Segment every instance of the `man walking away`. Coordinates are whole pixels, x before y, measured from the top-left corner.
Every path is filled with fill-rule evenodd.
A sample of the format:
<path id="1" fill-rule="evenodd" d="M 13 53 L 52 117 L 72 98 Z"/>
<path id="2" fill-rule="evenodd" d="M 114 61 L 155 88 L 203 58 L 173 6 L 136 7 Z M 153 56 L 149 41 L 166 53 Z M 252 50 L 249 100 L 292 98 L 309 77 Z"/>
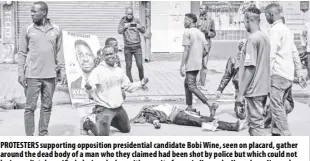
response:
<path id="1" fill-rule="evenodd" d="M 247 113 L 249 125 L 249 134 L 252 136 L 265 135 L 264 130 L 264 119 L 263 114 L 268 94 L 270 90 L 270 43 L 267 36 L 261 31 L 259 27 L 261 11 L 255 7 L 250 7 L 246 10 L 245 15 L 244 23 L 246 29 L 250 34 L 246 42 L 245 47 L 241 56 L 240 64 L 239 69 L 239 92 L 236 101 L 237 105 L 242 105 L 242 100 L 244 95 L 245 99 L 247 108 Z"/>
<path id="2" fill-rule="evenodd" d="M 126 16 L 125 16 L 120 20 L 118 29 L 118 33 L 123 35 L 124 43 L 124 50 L 126 66 L 126 73 L 130 81 L 133 82 L 132 73 L 131 74 L 132 62 L 132 56 L 134 55 L 139 74 L 139 77 L 141 81 L 144 77 L 144 73 L 142 55 L 141 42 L 140 33 L 144 34 L 145 32 L 145 27 L 141 25 L 139 19 L 135 18 L 133 14 L 133 9 L 131 8 L 126 8 Z"/>
<path id="3" fill-rule="evenodd" d="M 196 78 L 199 72 L 202 67 L 202 57 L 208 54 L 209 50 L 208 42 L 206 41 L 203 33 L 195 27 L 196 21 L 197 23 L 197 18 L 195 14 L 189 13 L 185 15 L 184 26 L 186 29 L 183 35 L 183 43 L 184 49 L 182 61 L 180 69 L 180 73 L 183 78 L 185 75 L 185 83 L 184 81 L 186 100 L 187 110 L 191 111 L 195 109 L 192 108 L 193 93 L 205 104 L 209 107 L 210 111 L 210 117 L 214 117 L 216 112 L 217 106 L 210 106 L 207 99 L 204 95 L 197 87 L 196 82 Z"/>
<path id="4" fill-rule="evenodd" d="M 66 79 L 63 53 L 62 52 L 62 32 L 59 27 L 52 23 L 50 21 L 47 17 L 48 13 L 48 7 L 46 3 L 40 1 L 34 3 L 31 9 L 31 16 L 33 20 L 33 24 L 26 26 L 21 33 L 20 42 L 20 46 L 18 66 L 18 81 L 25 88 L 26 104 L 24 116 L 25 130 L 27 136 L 33 136 L 35 128 L 34 117 L 34 112 L 36 109 L 39 94 L 41 94 L 41 105 L 39 125 L 39 135 L 44 136 L 48 135 L 48 127 L 51 115 L 53 95 L 55 88 L 56 69 L 60 67 L 62 85 L 66 85 Z"/>
<path id="5" fill-rule="evenodd" d="M 215 25 L 214 20 L 210 17 L 207 15 L 208 7 L 206 4 L 202 4 L 200 8 L 200 12 L 199 19 L 196 25 L 197 28 L 204 33 L 206 39 L 209 45 L 209 47 L 208 51 L 212 50 L 211 49 L 211 38 L 213 38 L 216 36 Z M 203 90 L 207 90 L 207 88 L 205 86 L 206 79 L 207 73 L 207 65 L 209 57 L 209 54 L 204 57 L 203 56 L 203 61 L 202 68 L 200 71 L 200 77 L 199 84 L 199 88 Z"/>

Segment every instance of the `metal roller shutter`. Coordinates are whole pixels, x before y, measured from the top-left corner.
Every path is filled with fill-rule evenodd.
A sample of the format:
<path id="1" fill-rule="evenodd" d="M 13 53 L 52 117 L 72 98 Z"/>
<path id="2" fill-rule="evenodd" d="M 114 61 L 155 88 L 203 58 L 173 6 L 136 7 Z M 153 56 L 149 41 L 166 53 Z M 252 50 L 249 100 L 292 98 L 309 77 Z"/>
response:
<path id="1" fill-rule="evenodd" d="M 67 1 L 48 1 L 47 4 L 49 8 L 48 15 L 52 22 L 58 25 L 63 29 L 67 31 L 90 34 L 97 35 L 99 39 L 101 46 L 104 46 L 104 42 L 106 38 L 111 37 L 115 37 L 119 42 L 122 47 L 123 43 L 122 35 L 117 33 L 118 24 L 120 20 L 125 14 L 125 8 L 132 6 L 132 1 Z M 30 12 L 33 1 L 19 1 L 18 4 L 18 16 L 17 14 L 18 29 L 17 34 L 18 32 L 17 42 L 19 42 L 20 33 L 25 25 L 32 23 L 31 12 Z"/>

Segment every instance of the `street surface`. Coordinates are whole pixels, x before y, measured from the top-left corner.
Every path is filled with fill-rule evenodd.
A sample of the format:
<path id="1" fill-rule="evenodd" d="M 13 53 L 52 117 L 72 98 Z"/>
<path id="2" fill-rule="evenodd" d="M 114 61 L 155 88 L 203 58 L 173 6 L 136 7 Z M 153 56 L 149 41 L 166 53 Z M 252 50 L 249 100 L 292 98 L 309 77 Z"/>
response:
<path id="1" fill-rule="evenodd" d="M 239 132 L 219 131 L 213 132 L 203 130 L 199 127 L 194 127 L 162 124 L 161 129 L 155 129 L 152 124 L 137 124 L 133 125 L 130 133 L 126 134 L 121 133 L 112 127 L 111 130 L 111 135 L 120 136 L 191 136 L 248 136 L 247 129 Z M 79 136 L 79 116 L 78 112 L 70 107 L 70 105 L 60 105 L 54 107 L 49 128 L 50 136 Z M 24 110 L 12 110 L 10 111 L 0 110 L 0 136 L 24 136 L 23 114 Z M 296 102 L 296 108 L 289 116 L 289 122 L 292 133 L 295 136 L 310 136 L 310 129 L 308 128 L 310 124 L 310 118 L 309 116 L 310 110 L 309 106 L 298 102 Z M 221 120 L 233 122 L 237 120 L 234 115 L 232 103 L 222 103 L 219 108 L 216 116 Z M 140 110 L 147 103 L 125 103 L 124 107 L 128 114 L 129 118 L 132 118 L 136 116 Z M 208 109 L 204 105 L 197 101 L 195 107 L 200 111 L 202 115 L 209 115 Z M 36 125 L 38 125 L 39 115 L 39 108 L 36 112 Z M 169 102 L 169 103 L 178 105 L 183 108 L 186 106 L 177 102 Z M 153 104 L 161 104 L 160 102 Z"/>
<path id="2" fill-rule="evenodd" d="M 128 94 L 124 106 L 130 118 L 135 117 L 143 106 L 149 104 L 160 104 L 167 103 L 179 105 L 180 107 L 185 108 L 183 78 L 179 75 L 180 55 L 176 54 L 156 54 L 151 62 L 144 64 L 145 76 L 150 79 L 148 91 L 139 91 L 135 93 Z M 76 109 L 71 108 L 69 96 L 67 89 L 58 87 L 54 96 L 54 105 L 49 130 L 51 136 L 74 136 L 79 135 L 79 115 Z M 247 130 L 236 132 L 219 131 L 215 132 L 204 131 L 198 127 L 192 127 L 173 125 L 162 125 L 161 129 L 156 129 L 150 124 L 132 125 L 131 133 L 123 134 L 112 128 L 111 135 L 132 135 L 136 136 L 149 135 L 155 136 L 160 135 L 179 135 L 188 136 L 194 135 L 196 136 L 201 135 L 212 136 L 210 135 L 231 136 L 248 136 Z M 293 135 L 297 136 L 305 135 L 310 136 L 310 116 L 310 84 L 306 89 L 302 89 L 297 85 L 293 85 L 293 93 L 295 101 L 295 110 L 289 116 L 289 123 Z M 0 64 L 0 70 L 1 76 L 0 83 L 1 87 L 0 94 L 0 100 L 1 102 L 24 96 L 22 87 L 17 82 L 17 64 Z M 24 110 L 4 110 L 0 108 L 0 136 L 24 136 L 24 118 L 23 114 Z M 211 59 L 208 64 L 209 70 L 207 78 L 207 87 L 209 91 L 204 93 L 209 99 L 214 99 L 214 93 L 216 90 L 225 69 L 226 60 L 213 60 Z M 234 91 L 231 82 L 226 88 L 221 99 L 220 106 L 216 116 L 225 121 L 236 122 L 233 110 L 233 103 L 226 100 L 232 100 Z M 202 114 L 209 116 L 208 108 L 195 98 L 196 102 L 194 105 Z M 132 71 L 134 79 L 137 80 L 138 74 L 134 59 Z M 122 63 L 122 67 L 125 68 L 125 64 L 123 54 L 119 53 Z M 38 125 L 39 113 L 39 107 L 36 112 L 36 125 Z"/>

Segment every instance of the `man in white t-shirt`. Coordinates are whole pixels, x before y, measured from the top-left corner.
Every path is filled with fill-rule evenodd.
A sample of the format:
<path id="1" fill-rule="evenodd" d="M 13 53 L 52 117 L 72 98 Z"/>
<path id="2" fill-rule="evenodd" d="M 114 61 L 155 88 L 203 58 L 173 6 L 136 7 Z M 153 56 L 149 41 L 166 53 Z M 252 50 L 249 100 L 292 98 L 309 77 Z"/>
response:
<path id="1" fill-rule="evenodd" d="M 131 82 L 127 76 L 123 69 L 115 65 L 116 54 L 113 47 L 108 46 L 103 49 L 102 52 L 104 60 L 92 71 L 89 77 L 88 81 L 85 86 L 86 91 L 94 100 L 95 105 L 96 121 L 97 135 L 104 136 L 108 136 L 110 133 L 110 126 L 117 128 L 121 132 L 126 133 L 130 132 L 130 125 L 128 116 L 126 112 L 122 106 L 124 99 L 121 91 L 133 92 L 137 90 L 141 89 L 148 83 L 148 79 L 144 78 L 140 81 L 135 82 Z"/>

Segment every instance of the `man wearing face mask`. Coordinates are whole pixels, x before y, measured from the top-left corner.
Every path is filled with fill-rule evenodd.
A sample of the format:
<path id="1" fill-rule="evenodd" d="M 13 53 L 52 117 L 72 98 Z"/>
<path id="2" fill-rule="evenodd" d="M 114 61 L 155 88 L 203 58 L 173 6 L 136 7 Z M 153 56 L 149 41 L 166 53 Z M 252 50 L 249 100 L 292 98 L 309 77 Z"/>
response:
<path id="1" fill-rule="evenodd" d="M 120 20 L 118 29 L 118 33 L 123 35 L 124 43 L 124 50 L 126 66 L 126 73 L 130 81 L 133 82 L 132 73 L 131 74 L 132 62 L 132 56 L 136 57 L 135 58 L 139 74 L 139 78 L 141 81 L 144 77 L 144 73 L 142 57 L 141 41 L 140 37 L 140 33 L 144 34 L 145 32 L 145 27 L 141 25 L 139 19 L 135 18 L 133 15 L 133 9 L 131 8 L 126 8 L 126 16 L 125 16 Z"/>
<path id="2" fill-rule="evenodd" d="M 110 126 L 117 128 L 121 132 L 126 133 L 130 132 L 130 124 L 128 116 L 126 112 L 122 106 L 124 100 L 122 95 L 122 91 L 133 92 L 137 90 L 141 89 L 148 83 L 148 79 L 144 78 L 140 81 L 135 82 L 131 82 L 126 75 L 122 68 L 116 66 L 115 63 L 116 54 L 114 48 L 115 47 L 107 46 L 102 51 L 104 61 L 101 62 L 91 73 L 89 77 L 88 81 L 85 86 L 86 91 L 94 100 L 95 104 L 95 108 L 94 113 L 96 113 L 96 122 L 98 129 L 98 133 L 95 132 L 94 135 L 104 136 L 108 136 L 110 133 Z"/>
<path id="3" fill-rule="evenodd" d="M 33 22 L 32 24 L 27 26 L 22 30 L 20 38 L 18 68 L 18 81 L 25 88 L 26 104 L 24 116 L 25 130 L 27 136 L 33 136 L 35 131 L 34 112 L 36 109 L 39 95 L 41 94 L 41 107 L 39 125 L 39 136 L 48 136 L 48 129 L 52 108 L 52 102 L 56 84 L 57 70 L 60 70 L 61 76 L 61 84 L 66 85 L 65 65 L 62 50 L 62 33 L 61 29 L 50 21 L 47 17 L 48 11 L 48 7 L 46 3 L 39 1 L 41 2 L 35 2 L 31 8 L 31 15 Z"/>

